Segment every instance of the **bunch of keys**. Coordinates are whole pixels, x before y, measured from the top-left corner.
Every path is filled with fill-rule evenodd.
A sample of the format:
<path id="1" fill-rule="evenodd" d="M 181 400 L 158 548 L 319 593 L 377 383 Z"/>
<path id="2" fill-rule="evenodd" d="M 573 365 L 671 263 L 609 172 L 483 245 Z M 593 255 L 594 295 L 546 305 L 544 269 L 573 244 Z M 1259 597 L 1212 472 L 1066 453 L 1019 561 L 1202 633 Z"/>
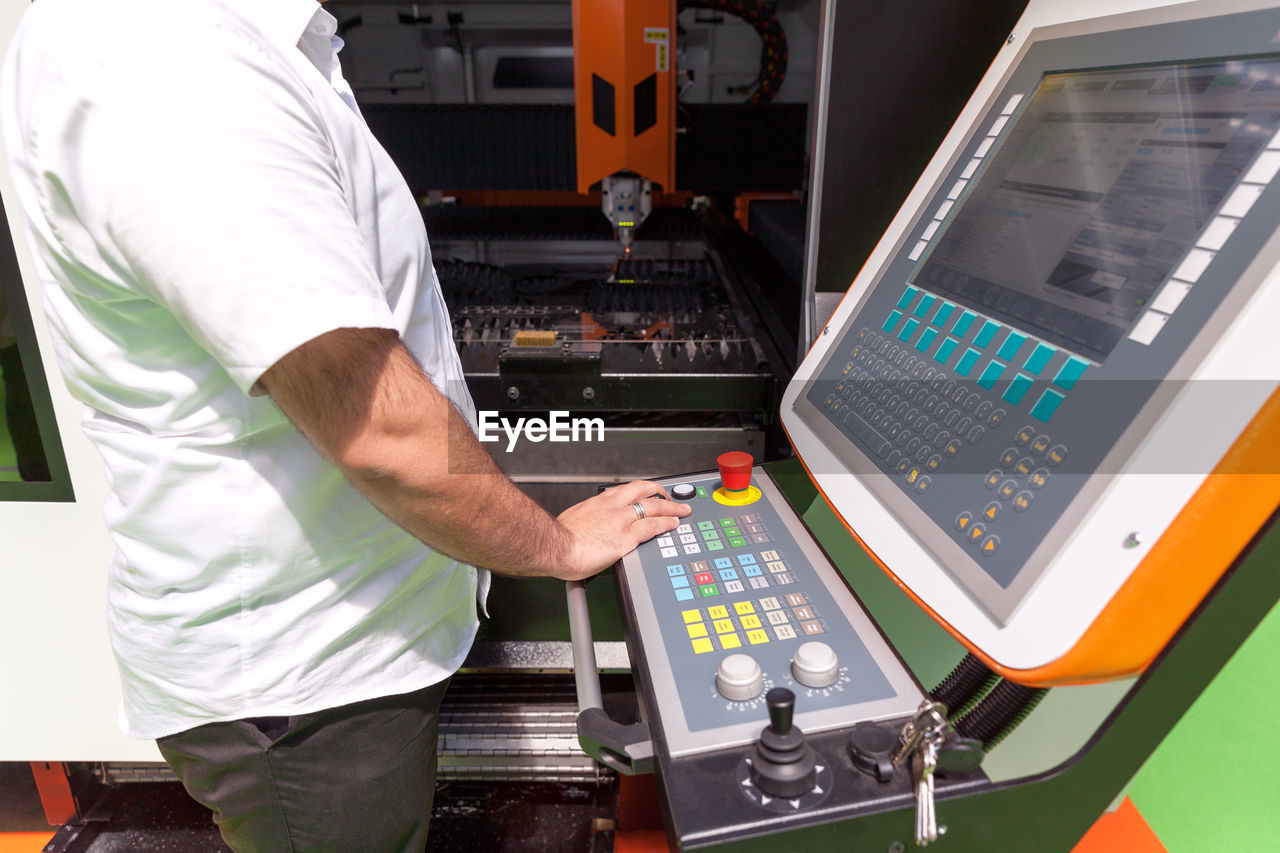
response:
<path id="1" fill-rule="evenodd" d="M 934 796 L 934 772 L 937 766 L 939 750 L 946 739 L 950 726 L 945 716 L 945 705 L 927 699 L 921 704 L 912 720 L 905 725 L 901 734 L 902 744 L 893 758 L 893 764 L 897 766 L 910 757 L 917 804 L 915 830 L 916 846 L 926 846 L 946 832 L 946 826 L 938 826 Z"/>

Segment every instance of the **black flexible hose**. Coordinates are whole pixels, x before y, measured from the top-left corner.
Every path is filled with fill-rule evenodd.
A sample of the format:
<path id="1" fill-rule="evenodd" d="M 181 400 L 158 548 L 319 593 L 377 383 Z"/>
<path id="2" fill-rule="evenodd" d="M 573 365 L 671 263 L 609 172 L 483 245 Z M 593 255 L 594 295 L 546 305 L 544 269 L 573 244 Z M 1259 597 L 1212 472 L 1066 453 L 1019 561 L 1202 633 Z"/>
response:
<path id="1" fill-rule="evenodd" d="M 988 752 L 1017 727 L 1042 699 L 1048 691 L 1044 688 L 1030 688 L 1003 679 L 970 711 L 955 724 L 955 731 L 962 737 L 980 741 Z"/>
<path id="2" fill-rule="evenodd" d="M 931 691 L 931 697 L 946 707 L 948 716 L 952 716 L 970 702 L 992 686 L 998 677 L 979 659 L 969 652 L 942 682 Z"/>
<path id="3" fill-rule="evenodd" d="M 680 0 L 678 6 L 680 10 L 698 8 L 727 13 L 743 19 L 755 29 L 763 44 L 760 65 L 760 71 L 752 94 L 745 103 L 751 104 L 762 104 L 771 102 L 781 87 L 785 78 L 788 56 L 786 35 L 777 17 L 774 6 L 757 0 Z"/>

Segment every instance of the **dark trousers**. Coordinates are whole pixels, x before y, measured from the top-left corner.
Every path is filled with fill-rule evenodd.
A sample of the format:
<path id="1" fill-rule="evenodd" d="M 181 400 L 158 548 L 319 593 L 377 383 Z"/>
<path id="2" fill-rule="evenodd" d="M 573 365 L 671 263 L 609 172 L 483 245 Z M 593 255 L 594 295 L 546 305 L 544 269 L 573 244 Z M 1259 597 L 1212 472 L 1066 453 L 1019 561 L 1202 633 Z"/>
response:
<path id="1" fill-rule="evenodd" d="M 47 482 L 51 480 L 49 469 L 18 347 L 14 346 L 0 348 L 0 376 L 3 380 L 5 402 L 4 417 L 16 454 L 20 478 L 27 482 Z"/>
<path id="2" fill-rule="evenodd" d="M 286 851 L 332 851 L 336 853 L 421 853 L 425 847 L 435 781 L 438 712 L 448 681 L 418 692 L 382 698 L 301 716 L 258 718 L 206 725 L 157 740 L 160 750 L 193 798 L 210 808 L 224 840 L 236 853 L 282 853 Z"/>

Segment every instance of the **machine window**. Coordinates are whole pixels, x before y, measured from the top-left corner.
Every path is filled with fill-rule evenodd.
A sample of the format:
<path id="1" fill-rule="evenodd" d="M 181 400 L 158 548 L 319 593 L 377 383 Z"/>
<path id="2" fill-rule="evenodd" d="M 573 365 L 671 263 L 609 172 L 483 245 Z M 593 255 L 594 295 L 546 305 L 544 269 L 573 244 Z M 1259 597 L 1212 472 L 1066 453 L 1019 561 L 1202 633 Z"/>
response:
<path id="1" fill-rule="evenodd" d="M 987 170 L 983 173 L 916 276 L 915 283 L 1102 363 L 1190 251 L 1280 127 L 1280 59 L 1251 60 L 1046 74 Z"/>
<path id="2" fill-rule="evenodd" d="M 25 295 L 11 236 L 6 228 L 0 240 L 0 501 L 70 500 L 71 490 L 47 387 L 36 347 L 31 315 Z M 4 221 L 3 210 L 0 206 L 0 221 Z"/>

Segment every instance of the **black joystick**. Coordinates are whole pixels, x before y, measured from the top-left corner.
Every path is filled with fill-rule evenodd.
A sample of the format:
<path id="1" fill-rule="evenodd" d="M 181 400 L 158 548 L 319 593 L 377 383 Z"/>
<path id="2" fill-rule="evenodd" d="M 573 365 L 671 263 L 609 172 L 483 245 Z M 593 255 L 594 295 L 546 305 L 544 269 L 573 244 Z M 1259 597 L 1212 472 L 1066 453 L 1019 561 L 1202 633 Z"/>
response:
<path id="1" fill-rule="evenodd" d="M 815 788 L 817 781 L 814 751 L 807 744 L 800 728 L 792 724 L 795 699 L 794 694 L 787 688 L 777 687 L 768 691 L 766 698 L 771 724 L 763 730 L 752 755 L 751 779 L 764 794 L 782 798 L 795 798 Z"/>

